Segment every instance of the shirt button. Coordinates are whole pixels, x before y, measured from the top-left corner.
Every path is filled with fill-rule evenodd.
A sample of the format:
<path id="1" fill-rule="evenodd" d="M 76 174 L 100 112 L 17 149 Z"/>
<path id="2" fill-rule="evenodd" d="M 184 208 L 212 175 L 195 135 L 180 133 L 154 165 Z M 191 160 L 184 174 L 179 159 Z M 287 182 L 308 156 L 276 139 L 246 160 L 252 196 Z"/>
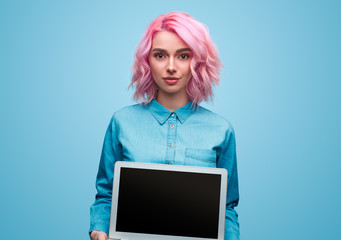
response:
<path id="1" fill-rule="evenodd" d="M 171 113 L 171 116 L 174 116 L 174 113 Z"/>
<path id="2" fill-rule="evenodd" d="M 171 123 L 170 128 L 174 128 L 174 125 L 172 124 Z"/>
<path id="3" fill-rule="evenodd" d="M 172 148 L 173 146 L 173 144 L 169 144 L 169 147 Z"/>

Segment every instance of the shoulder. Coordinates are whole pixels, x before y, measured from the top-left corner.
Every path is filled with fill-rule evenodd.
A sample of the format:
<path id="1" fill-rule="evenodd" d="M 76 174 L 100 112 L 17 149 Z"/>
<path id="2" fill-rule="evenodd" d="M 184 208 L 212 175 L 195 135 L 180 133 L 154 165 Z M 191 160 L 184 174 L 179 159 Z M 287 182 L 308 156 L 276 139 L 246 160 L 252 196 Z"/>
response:
<path id="1" fill-rule="evenodd" d="M 234 131 L 232 126 L 229 120 L 228 120 L 222 116 L 208 109 L 201 106 L 199 106 L 195 114 L 197 118 L 200 118 L 207 122 L 207 123 L 217 125 L 215 126 L 221 128 L 221 130 L 229 131 L 233 132 Z"/>
<path id="2" fill-rule="evenodd" d="M 113 131 L 119 132 L 122 127 L 131 124 L 135 124 L 136 120 L 137 122 L 140 116 L 141 116 L 141 112 L 145 111 L 145 107 L 143 105 L 135 104 L 134 105 L 130 105 L 122 108 L 118 110 L 113 113 L 109 123 L 108 130 L 109 128 L 112 132 Z"/>
<path id="3" fill-rule="evenodd" d="M 141 104 L 133 104 L 135 105 L 130 105 L 122 108 L 118 110 L 115 112 L 114 113 L 112 117 L 112 121 L 122 121 L 140 116 L 142 114 L 147 111 L 146 110 L 145 105 Z"/>

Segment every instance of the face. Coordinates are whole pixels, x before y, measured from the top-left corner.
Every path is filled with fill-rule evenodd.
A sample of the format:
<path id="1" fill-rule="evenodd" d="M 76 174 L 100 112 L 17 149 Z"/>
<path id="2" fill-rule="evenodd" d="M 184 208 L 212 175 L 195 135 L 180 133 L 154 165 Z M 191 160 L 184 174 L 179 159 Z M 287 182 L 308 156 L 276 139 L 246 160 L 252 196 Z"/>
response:
<path id="1" fill-rule="evenodd" d="M 152 43 L 152 47 L 149 56 L 149 63 L 152 75 L 153 78 L 158 87 L 158 97 L 160 94 L 173 95 L 188 98 L 186 91 L 186 87 L 191 77 L 190 63 L 192 58 L 192 52 L 186 43 L 174 33 L 166 31 L 162 31 L 155 34 Z"/>

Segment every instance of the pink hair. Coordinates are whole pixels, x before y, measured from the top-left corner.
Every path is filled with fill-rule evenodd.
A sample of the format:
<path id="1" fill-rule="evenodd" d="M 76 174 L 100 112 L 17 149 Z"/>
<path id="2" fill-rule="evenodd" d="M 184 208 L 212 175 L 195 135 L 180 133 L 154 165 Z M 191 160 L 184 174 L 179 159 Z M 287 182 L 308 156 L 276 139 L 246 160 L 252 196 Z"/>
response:
<path id="1" fill-rule="evenodd" d="M 133 77 L 129 87 L 135 86 L 136 90 L 133 96 L 134 100 L 150 102 L 156 96 L 157 86 L 153 79 L 149 65 L 148 58 L 152 44 L 152 39 L 157 32 L 164 31 L 170 31 L 176 33 L 189 47 L 192 51 L 193 55 L 190 65 L 192 76 L 186 87 L 187 93 L 195 105 L 213 98 L 212 86 L 220 83 L 220 75 L 219 70 L 223 68 L 222 64 L 219 58 L 217 49 L 211 38 L 207 27 L 186 13 L 176 12 L 171 12 L 158 17 L 150 23 L 137 47 L 134 64 L 132 69 L 133 73 Z"/>

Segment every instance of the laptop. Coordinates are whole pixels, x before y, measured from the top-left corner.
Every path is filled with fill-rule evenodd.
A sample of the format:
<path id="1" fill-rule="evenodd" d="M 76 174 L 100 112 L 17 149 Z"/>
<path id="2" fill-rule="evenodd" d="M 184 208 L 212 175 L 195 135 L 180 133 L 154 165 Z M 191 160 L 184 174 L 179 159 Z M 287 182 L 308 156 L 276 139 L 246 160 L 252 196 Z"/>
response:
<path id="1" fill-rule="evenodd" d="M 220 240 L 224 240 L 225 216 L 227 181 L 227 169 L 174 165 L 128 162 L 120 161 L 115 163 L 109 236 L 110 240 Z"/>

